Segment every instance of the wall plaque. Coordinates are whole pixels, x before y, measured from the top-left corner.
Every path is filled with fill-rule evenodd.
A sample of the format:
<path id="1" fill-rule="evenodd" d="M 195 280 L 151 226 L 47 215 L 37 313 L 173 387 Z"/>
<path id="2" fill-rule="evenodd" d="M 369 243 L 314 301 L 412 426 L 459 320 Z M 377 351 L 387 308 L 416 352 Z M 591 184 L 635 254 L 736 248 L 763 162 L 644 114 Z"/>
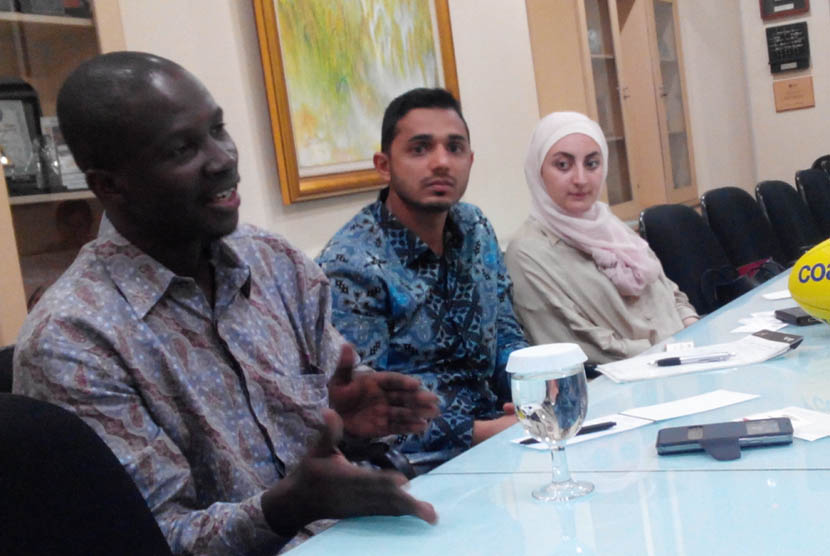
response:
<path id="1" fill-rule="evenodd" d="M 759 0 L 762 19 L 766 20 L 776 18 L 806 13 L 809 9 L 809 0 Z"/>
<path id="2" fill-rule="evenodd" d="M 776 112 L 815 107 L 813 83 L 812 75 L 798 78 L 775 81 L 773 85 Z"/>
<path id="3" fill-rule="evenodd" d="M 809 68 L 810 64 L 810 54 L 807 21 L 771 27 L 766 28 L 769 62 L 772 74 L 789 70 Z"/>

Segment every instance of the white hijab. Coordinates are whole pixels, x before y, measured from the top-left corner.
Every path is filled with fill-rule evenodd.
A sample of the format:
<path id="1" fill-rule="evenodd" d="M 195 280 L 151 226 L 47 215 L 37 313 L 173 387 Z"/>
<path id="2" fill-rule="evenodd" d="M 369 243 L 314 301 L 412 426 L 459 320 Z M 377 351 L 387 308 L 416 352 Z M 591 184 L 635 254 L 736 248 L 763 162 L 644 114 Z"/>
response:
<path id="1" fill-rule="evenodd" d="M 583 114 L 575 112 L 554 112 L 542 119 L 535 128 L 528 150 L 525 163 L 525 174 L 532 201 L 530 213 L 543 227 L 573 247 L 591 255 L 600 271 L 609 278 L 622 296 L 639 296 L 646 287 L 657 279 L 661 270 L 659 261 L 649 248 L 646 242 L 635 234 L 611 212 L 607 204 L 599 201 L 595 202 L 589 210 L 577 217 L 568 214 L 552 200 L 542 179 L 541 170 L 547 153 L 554 144 L 566 136 L 576 133 L 584 134 L 594 140 L 600 148 L 602 159 L 602 189 L 605 185 L 608 168 L 608 147 L 603 133 L 598 124 Z"/>

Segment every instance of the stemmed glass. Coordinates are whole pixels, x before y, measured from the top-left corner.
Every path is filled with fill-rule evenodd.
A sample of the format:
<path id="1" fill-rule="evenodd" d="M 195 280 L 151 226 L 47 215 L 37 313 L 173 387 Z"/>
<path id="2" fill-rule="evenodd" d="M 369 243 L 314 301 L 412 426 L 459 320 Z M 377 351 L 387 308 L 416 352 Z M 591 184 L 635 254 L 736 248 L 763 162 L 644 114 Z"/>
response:
<path id="1" fill-rule="evenodd" d="M 532 494 L 535 498 L 545 501 L 568 501 L 592 492 L 595 486 L 589 482 L 572 480 L 569 472 L 565 450 L 566 440 L 576 434 L 584 420 L 587 410 L 587 382 L 583 365 L 587 357 L 577 344 L 566 343 L 533 346 L 512 352 L 508 361 L 507 370 L 511 375 L 512 398 L 518 418 L 527 432 L 537 440 L 546 442 L 551 450 L 553 473 L 552 482 L 534 490 Z"/>

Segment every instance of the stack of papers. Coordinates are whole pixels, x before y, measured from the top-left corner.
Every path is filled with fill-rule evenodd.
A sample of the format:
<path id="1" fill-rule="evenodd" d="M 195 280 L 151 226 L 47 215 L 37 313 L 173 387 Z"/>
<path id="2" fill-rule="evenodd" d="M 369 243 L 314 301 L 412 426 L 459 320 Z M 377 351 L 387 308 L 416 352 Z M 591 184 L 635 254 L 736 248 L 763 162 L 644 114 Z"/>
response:
<path id="1" fill-rule="evenodd" d="M 798 407 L 788 407 L 781 409 L 747 416 L 742 420 L 749 420 L 773 418 L 786 417 L 790 418 L 793 428 L 793 433 L 795 437 L 809 441 L 813 441 L 830 435 L 830 414 Z"/>
<path id="2" fill-rule="evenodd" d="M 750 317 L 739 319 L 740 326 L 730 331 L 733 333 L 754 333 L 765 329 L 775 331 L 789 325 L 775 317 L 775 311 L 753 312 Z"/>
<path id="3" fill-rule="evenodd" d="M 680 352 L 672 351 L 670 355 L 684 357 L 718 354 L 728 354 L 727 358 L 718 361 L 697 363 L 679 364 L 671 366 L 658 366 L 656 362 L 661 359 L 665 359 L 669 354 L 664 352 L 652 353 L 610 363 L 599 365 L 598 369 L 612 380 L 618 383 L 657 378 L 689 373 L 741 366 L 762 362 L 787 352 L 799 345 L 803 337 L 791 334 L 763 330 L 732 342 L 694 348 Z"/>
<path id="4" fill-rule="evenodd" d="M 790 291 L 787 289 L 781 290 L 762 294 L 762 298 L 769 300 L 775 300 L 788 299 L 792 297 Z"/>

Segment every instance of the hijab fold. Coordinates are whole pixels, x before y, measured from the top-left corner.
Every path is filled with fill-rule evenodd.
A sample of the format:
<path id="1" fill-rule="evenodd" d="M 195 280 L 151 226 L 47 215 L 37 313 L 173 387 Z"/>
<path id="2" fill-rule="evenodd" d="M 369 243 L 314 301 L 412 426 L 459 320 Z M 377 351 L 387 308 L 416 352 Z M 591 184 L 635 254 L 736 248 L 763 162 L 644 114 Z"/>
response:
<path id="1" fill-rule="evenodd" d="M 644 240 L 638 236 L 623 222 L 613 214 L 607 204 L 597 200 L 585 213 L 578 216 L 568 214 L 552 200 L 542 179 L 541 170 L 546 156 L 551 147 L 562 138 L 575 133 L 583 134 L 594 140 L 600 148 L 602 159 L 602 187 L 604 187 L 608 166 L 608 147 L 603 133 L 598 124 L 586 116 L 576 112 L 554 112 L 541 120 L 535 128 L 525 161 L 525 175 L 532 199 L 530 213 L 543 227 L 573 247 L 590 255 L 600 271 L 608 277 L 622 296 L 639 296 L 645 288 L 659 277 L 662 266 Z"/>

